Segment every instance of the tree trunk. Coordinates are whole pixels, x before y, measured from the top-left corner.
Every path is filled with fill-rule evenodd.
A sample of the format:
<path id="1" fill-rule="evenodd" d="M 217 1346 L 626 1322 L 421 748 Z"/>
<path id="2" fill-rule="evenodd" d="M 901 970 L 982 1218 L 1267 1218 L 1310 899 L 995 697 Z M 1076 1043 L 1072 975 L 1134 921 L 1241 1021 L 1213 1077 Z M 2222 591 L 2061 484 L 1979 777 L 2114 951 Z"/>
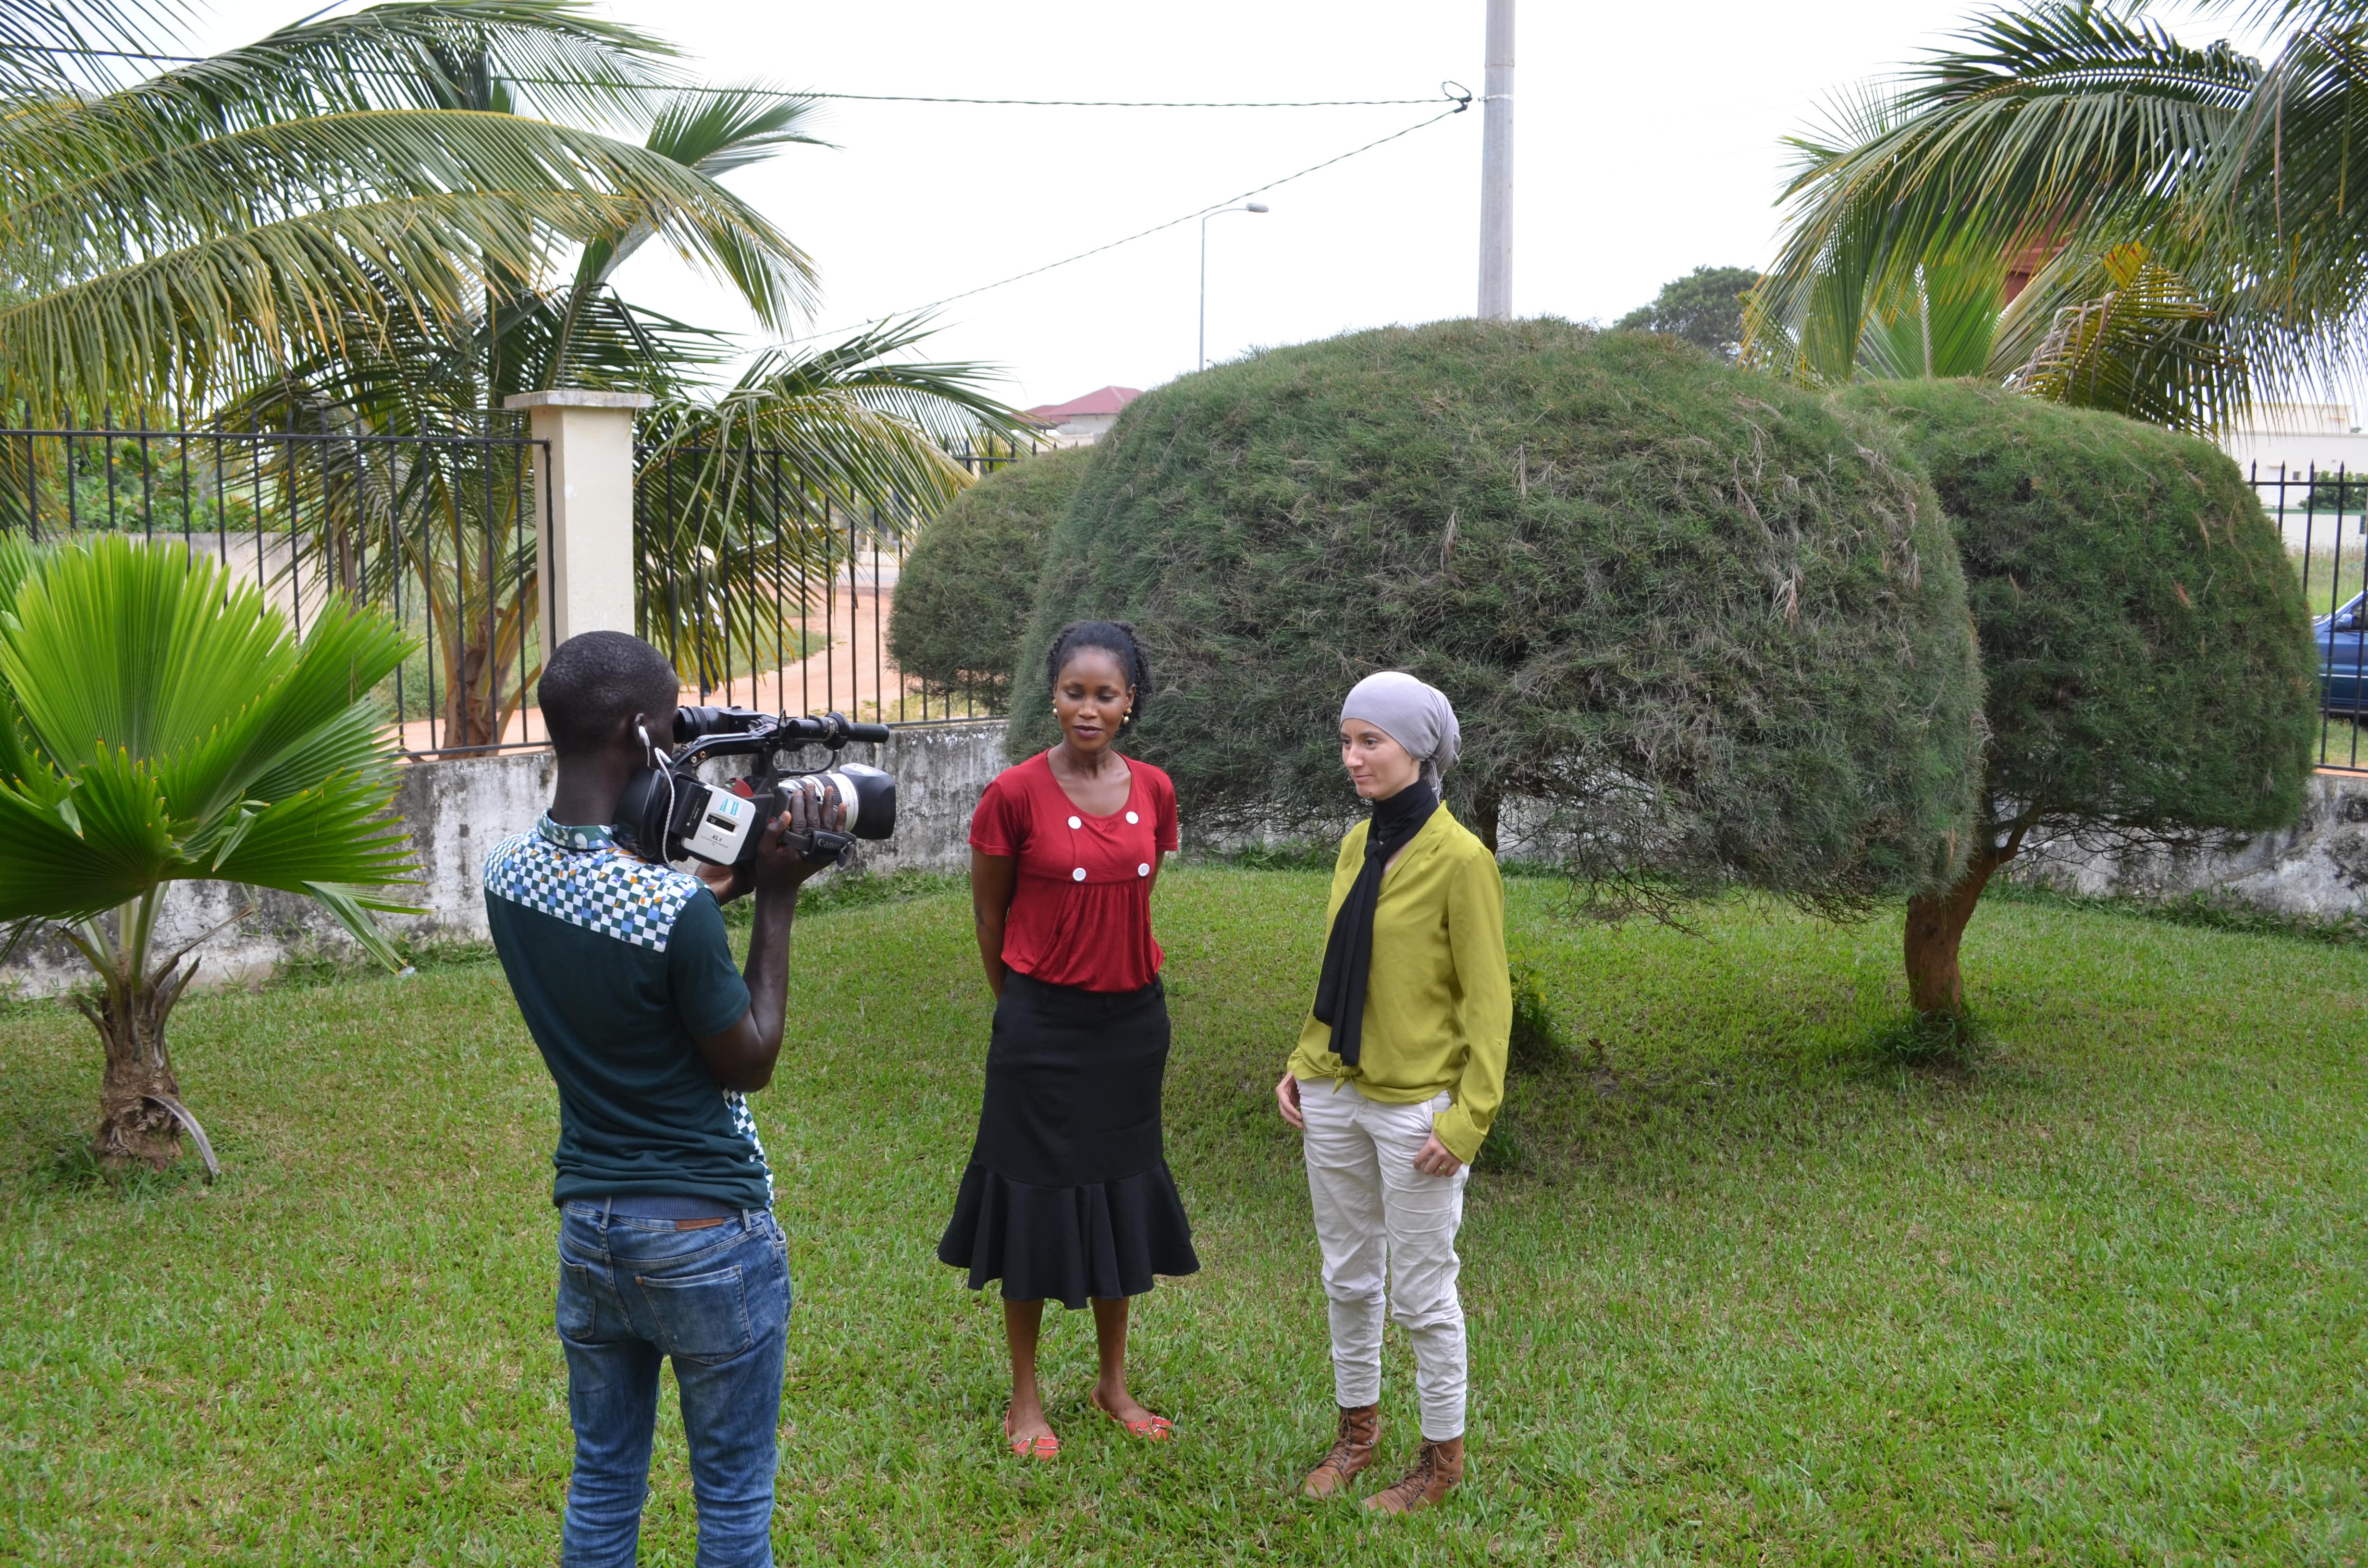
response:
<path id="1" fill-rule="evenodd" d="M 497 739 L 484 670 L 491 654 L 481 630 L 476 636 L 461 639 L 447 671 L 444 694 L 444 727 L 438 744 L 444 748 L 476 747 L 493 744 Z M 454 642 L 448 640 L 447 648 L 454 648 Z"/>
<path id="2" fill-rule="evenodd" d="M 1498 850 L 1498 832 L 1501 800 L 1500 792 L 1492 786 L 1485 786 L 1473 797 L 1471 830 L 1492 854 Z"/>
<path id="3" fill-rule="evenodd" d="M 1911 1007 L 1918 1014 L 1963 1015 L 1965 1007 L 1959 954 L 1964 933 L 1991 877 L 2015 853 L 2011 845 L 2003 850 L 1985 845 L 1971 857 L 1960 880 L 1941 895 L 1913 897 L 1908 901 L 1904 937 L 1904 949 Z"/>
<path id="4" fill-rule="evenodd" d="M 160 1171 L 179 1157 L 184 1128 L 194 1136 L 211 1174 L 217 1168 L 208 1140 L 181 1103 L 165 1041 L 165 1021 L 196 971 L 195 963 L 185 963 L 192 941 L 150 973 L 144 969 L 161 900 L 161 887 L 70 934 L 98 972 L 103 985 L 96 996 L 76 996 L 75 1005 L 98 1031 L 105 1053 L 99 1122 L 92 1145 L 94 1156 L 103 1167 L 122 1168 L 140 1164 Z"/>
<path id="5" fill-rule="evenodd" d="M 181 1152 L 181 1130 L 176 1119 L 157 1096 L 177 1101 L 177 1085 L 168 1063 L 123 1051 L 109 1039 L 101 1094 L 101 1118 L 92 1144 L 94 1156 L 106 1168 L 126 1168 L 138 1165 L 160 1171 L 176 1162 Z"/>
<path id="6" fill-rule="evenodd" d="M 165 1021 L 191 971 L 167 974 L 159 984 L 132 991 L 111 984 L 93 1004 L 78 999 L 77 1004 L 102 1037 L 106 1062 L 101 1091 L 100 1121 L 93 1142 L 93 1154 L 104 1167 L 123 1168 L 137 1164 L 162 1171 L 181 1153 L 181 1125 L 171 1107 L 178 1104 L 178 1090 L 165 1042 Z"/>

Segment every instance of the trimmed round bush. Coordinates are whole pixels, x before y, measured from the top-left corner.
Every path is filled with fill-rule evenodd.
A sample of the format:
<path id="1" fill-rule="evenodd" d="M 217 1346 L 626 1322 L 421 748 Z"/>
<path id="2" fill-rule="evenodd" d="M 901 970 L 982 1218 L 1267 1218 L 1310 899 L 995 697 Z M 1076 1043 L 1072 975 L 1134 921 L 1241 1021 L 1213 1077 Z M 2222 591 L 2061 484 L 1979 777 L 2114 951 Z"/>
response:
<path id="1" fill-rule="evenodd" d="M 1451 802 L 1488 836 L 1508 798 L 1542 802 L 1541 835 L 1590 884 L 1667 896 L 1736 881 L 1825 907 L 1948 882 L 1961 860 L 1978 739 L 1979 678 L 1956 557 L 1929 485 L 1886 429 L 1669 339 L 1538 320 L 1379 330 L 1258 354 L 1153 391 L 1121 415 L 1052 539 L 1014 692 L 1014 754 L 1048 744 L 1055 734 L 1037 660 L 1058 625 L 1087 615 L 1132 619 L 1144 636 L 1160 686 L 1134 744 L 1172 774 L 1195 832 L 1338 824 L 1354 807 L 1336 754 L 1337 707 L 1350 684 L 1377 668 L 1406 668 L 1446 690 L 1463 722 L 1463 762 L 1449 776 Z"/>
<path id="2" fill-rule="evenodd" d="M 1919 1011 L 1962 1011 L 1957 941 L 1988 876 L 2030 840 L 2062 835 L 2180 839 L 2214 830 L 2252 832 L 2290 824 L 2302 810 L 2315 725 L 2316 662 L 2303 595 L 2279 537 L 2236 464 L 2211 444 L 2108 413 L 2072 409 L 1967 381 L 1867 382 L 1842 394 L 1844 405 L 1893 425 L 1929 472 L 1958 542 L 1981 649 L 1989 735 L 1976 840 L 1963 881 L 1946 897 L 1909 910 L 1910 994 Z"/>
<path id="3" fill-rule="evenodd" d="M 901 670 L 920 679 L 930 694 L 961 697 L 999 712 L 1005 705 L 1049 529 L 1074 494 L 1092 449 L 1075 448 L 1038 453 L 995 471 L 963 492 L 924 531 L 907 554 L 900 575 L 888 632 L 891 653 Z"/>

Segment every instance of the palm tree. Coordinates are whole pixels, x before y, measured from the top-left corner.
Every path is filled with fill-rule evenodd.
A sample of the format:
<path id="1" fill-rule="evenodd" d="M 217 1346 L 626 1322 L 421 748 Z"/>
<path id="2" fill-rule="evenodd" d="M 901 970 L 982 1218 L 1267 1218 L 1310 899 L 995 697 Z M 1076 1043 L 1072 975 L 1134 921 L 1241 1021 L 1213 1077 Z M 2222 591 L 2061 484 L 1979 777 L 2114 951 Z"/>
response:
<path id="1" fill-rule="evenodd" d="M 2351 187 L 2352 144 L 2368 91 L 2368 5 L 2360 0 L 2265 0 L 2248 9 L 2277 31 L 2267 64 L 2224 43 L 2190 47 L 2131 5 L 2047 4 L 1991 15 L 1888 90 L 1843 103 L 1827 134 L 1799 139 L 1782 253 L 1752 300 L 1749 346 L 1755 359 L 1806 381 L 1837 381 L 1882 371 L 1884 337 L 1911 314 L 1920 275 L 1988 276 L 2029 281 L 1993 322 L 1978 370 L 2044 396 L 2197 430 L 2222 425 L 2248 402 L 2348 374 L 2362 365 L 2362 307 L 2368 304 L 2368 210 Z"/>
<path id="2" fill-rule="evenodd" d="M 831 346 L 771 350 L 721 391 L 704 379 L 731 357 L 731 339 L 627 303 L 611 286 L 617 267 L 662 231 L 647 213 L 620 209 L 586 239 L 570 275 L 520 270 L 498 255 L 481 258 L 479 294 L 457 312 L 431 316 L 407 308 L 392 276 L 328 345 L 221 411 L 225 426 L 419 436 L 466 429 L 512 394 L 562 385 L 649 392 L 659 404 L 645 425 L 658 484 L 674 501 L 644 542 L 643 589 L 666 605 L 668 653 L 707 671 L 718 646 L 751 647 L 757 608 L 795 573 L 827 577 L 833 510 L 928 515 L 971 479 L 943 449 L 975 431 L 1010 435 L 1025 428 L 1019 415 L 984 390 L 994 374 L 985 365 L 915 363 L 905 357 L 926 334 L 918 322 L 883 323 Z M 297 514 L 327 545 L 315 559 L 330 564 L 363 559 L 359 539 L 395 541 L 376 575 L 337 581 L 338 587 L 384 599 L 399 574 L 415 585 L 443 670 L 442 744 L 465 747 L 496 740 L 529 688 L 539 570 L 517 510 L 531 493 L 510 474 L 485 476 L 420 461 L 381 482 L 334 488 Z M 704 183 L 814 138 L 813 101 L 744 85 L 647 97 L 643 153 Z M 426 84 L 473 114 L 509 114 L 522 88 L 483 54 Z M 752 242 L 718 246 L 723 268 L 759 324 L 774 321 L 776 271 Z M 749 483 L 750 446 L 770 449 L 763 494 Z"/>
<path id="3" fill-rule="evenodd" d="M 0 827 L 11 847 L 0 859 L 0 922 L 11 926 L 9 946 L 45 923 L 61 931 L 96 971 L 97 994 L 76 999 L 100 1036 L 106 1061 L 94 1151 L 104 1165 L 169 1164 L 186 1128 L 212 1172 L 211 1145 L 180 1097 L 165 1036 L 169 1015 L 195 971 L 194 941 L 161 957 L 154 951 L 162 897 L 173 881 L 212 879 L 309 895 L 383 962 L 395 957 L 371 913 L 404 908 L 393 893 L 412 881 L 408 836 L 391 815 L 395 759 L 370 691 L 402 659 L 406 642 L 386 616 L 335 600 L 298 641 L 256 585 L 233 583 L 208 559 L 108 538 L 41 552 L 15 538 L 0 539 Z"/>

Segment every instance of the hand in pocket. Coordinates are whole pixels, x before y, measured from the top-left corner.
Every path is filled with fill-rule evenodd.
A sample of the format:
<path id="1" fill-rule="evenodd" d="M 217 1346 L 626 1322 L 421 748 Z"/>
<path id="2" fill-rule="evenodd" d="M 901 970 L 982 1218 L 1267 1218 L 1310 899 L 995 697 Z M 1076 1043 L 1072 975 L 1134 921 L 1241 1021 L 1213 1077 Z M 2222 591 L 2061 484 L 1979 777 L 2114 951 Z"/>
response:
<path id="1" fill-rule="evenodd" d="M 1421 1174 L 1435 1176 L 1453 1176 L 1462 1167 L 1462 1160 L 1443 1145 L 1434 1131 L 1428 1137 L 1413 1161 L 1415 1168 Z"/>

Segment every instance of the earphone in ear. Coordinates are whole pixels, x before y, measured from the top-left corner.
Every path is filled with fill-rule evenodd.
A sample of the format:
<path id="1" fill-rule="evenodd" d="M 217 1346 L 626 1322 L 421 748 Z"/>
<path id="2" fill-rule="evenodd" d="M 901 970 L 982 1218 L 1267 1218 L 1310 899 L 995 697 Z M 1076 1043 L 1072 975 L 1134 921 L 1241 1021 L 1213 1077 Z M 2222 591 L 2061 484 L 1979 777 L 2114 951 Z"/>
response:
<path id="1" fill-rule="evenodd" d="M 666 826 L 673 817 L 677 796 L 673 771 L 661 764 L 642 716 L 636 715 L 634 728 L 644 748 L 644 766 L 635 770 L 621 796 L 615 830 L 619 840 L 648 859 L 662 860 L 665 855 Z"/>

